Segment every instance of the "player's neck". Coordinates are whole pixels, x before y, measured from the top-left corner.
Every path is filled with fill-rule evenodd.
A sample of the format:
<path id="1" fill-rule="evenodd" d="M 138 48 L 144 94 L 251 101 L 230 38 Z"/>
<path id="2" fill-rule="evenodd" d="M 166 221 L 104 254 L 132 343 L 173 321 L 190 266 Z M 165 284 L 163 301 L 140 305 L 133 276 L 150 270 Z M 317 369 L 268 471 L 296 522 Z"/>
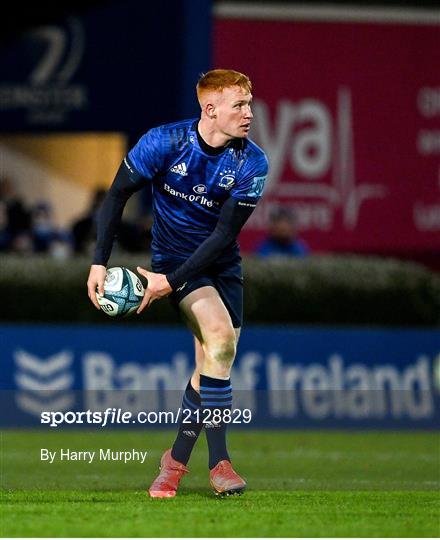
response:
<path id="1" fill-rule="evenodd" d="M 199 134 L 202 138 L 204 142 L 208 145 L 213 148 L 223 148 L 228 145 L 231 139 L 224 134 L 214 129 L 205 123 L 202 117 L 199 122 L 197 128 Z"/>

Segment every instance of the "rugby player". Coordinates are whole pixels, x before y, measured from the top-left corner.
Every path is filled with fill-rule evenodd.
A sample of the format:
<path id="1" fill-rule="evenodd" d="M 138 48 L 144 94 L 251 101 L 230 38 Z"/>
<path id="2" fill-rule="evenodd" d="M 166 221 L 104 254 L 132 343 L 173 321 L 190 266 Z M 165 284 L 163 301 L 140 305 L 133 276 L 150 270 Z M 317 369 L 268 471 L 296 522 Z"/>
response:
<path id="1" fill-rule="evenodd" d="M 248 76 L 233 70 L 216 69 L 208 72 L 199 79 L 196 90 L 201 109 L 200 117 L 153 128 L 144 134 L 124 159 L 104 200 L 99 214 L 96 249 L 87 284 L 89 297 L 97 308 L 96 290 L 103 294 L 106 267 L 125 204 L 131 195 L 145 186 L 152 187 L 154 220 L 152 232 L 152 272 L 138 266 L 137 271 L 149 281 L 138 314 L 154 301 L 167 296 L 179 311 L 194 337 L 195 345 L 195 368 L 184 394 L 182 407 L 191 411 L 191 424 L 181 422 L 174 445 L 163 454 L 160 464 L 160 473 L 148 490 L 151 497 L 175 497 L 181 477 L 188 472 L 187 465 L 192 450 L 201 430 L 205 427 L 209 453 L 210 482 L 216 494 L 241 494 L 247 483 L 233 470 L 226 442 L 226 416 L 232 405 L 232 391 L 230 376 L 242 324 L 243 300 L 243 278 L 237 237 L 261 197 L 268 170 L 267 156 L 248 136 L 252 118 L 252 85 Z"/>

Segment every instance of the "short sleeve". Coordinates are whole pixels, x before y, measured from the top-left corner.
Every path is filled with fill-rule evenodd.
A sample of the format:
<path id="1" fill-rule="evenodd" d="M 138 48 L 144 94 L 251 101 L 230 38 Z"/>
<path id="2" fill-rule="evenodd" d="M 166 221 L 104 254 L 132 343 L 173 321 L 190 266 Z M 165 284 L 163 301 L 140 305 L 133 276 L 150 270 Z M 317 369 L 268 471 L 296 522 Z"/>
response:
<path id="1" fill-rule="evenodd" d="M 256 204 L 260 197 L 262 196 L 268 172 L 268 163 L 266 155 L 262 154 L 256 158 L 250 159 L 244 166 L 239 179 L 231 191 L 231 195 L 235 198 Z"/>
<path id="2" fill-rule="evenodd" d="M 142 175 L 144 178 L 151 179 L 161 170 L 164 159 L 163 145 L 161 129 L 160 127 L 150 130 L 142 136 L 134 147 L 130 151 L 128 156 L 131 163 L 138 173 Z"/>

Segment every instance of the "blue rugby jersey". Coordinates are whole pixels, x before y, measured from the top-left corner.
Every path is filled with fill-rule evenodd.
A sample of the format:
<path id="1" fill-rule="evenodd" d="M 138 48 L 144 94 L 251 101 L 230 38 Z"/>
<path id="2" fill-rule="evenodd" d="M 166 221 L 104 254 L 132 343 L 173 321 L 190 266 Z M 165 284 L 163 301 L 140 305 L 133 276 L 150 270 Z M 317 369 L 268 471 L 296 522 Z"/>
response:
<path id="1" fill-rule="evenodd" d="M 145 179 L 152 180 L 154 217 L 152 249 L 154 262 L 159 262 L 171 258 L 187 259 L 214 230 L 223 204 L 231 196 L 254 208 L 262 194 L 268 169 L 267 159 L 263 151 L 253 142 L 247 139 L 235 139 L 219 155 L 212 155 L 203 151 L 197 137 L 197 119 L 192 119 L 153 128 L 144 134 L 128 154 L 128 159 L 133 168 Z M 238 248 L 236 242 L 232 249 L 236 252 Z"/>

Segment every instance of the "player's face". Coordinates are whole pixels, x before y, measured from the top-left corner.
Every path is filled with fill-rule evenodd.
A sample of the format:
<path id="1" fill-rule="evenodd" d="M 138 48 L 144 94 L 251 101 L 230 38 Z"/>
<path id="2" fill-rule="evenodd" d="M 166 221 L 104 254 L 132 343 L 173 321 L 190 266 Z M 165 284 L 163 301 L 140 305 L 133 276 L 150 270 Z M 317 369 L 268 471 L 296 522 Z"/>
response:
<path id="1" fill-rule="evenodd" d="M 226 88 L 222 91 L 220 99 L 215 108 L 217 129 L 229 139 L 236 138 L 243 138 L 248 136 L 249 131 L 253 116 L 251 108 L 252 95 L 245 90 L 235 85 L 234 87 Z"/>

